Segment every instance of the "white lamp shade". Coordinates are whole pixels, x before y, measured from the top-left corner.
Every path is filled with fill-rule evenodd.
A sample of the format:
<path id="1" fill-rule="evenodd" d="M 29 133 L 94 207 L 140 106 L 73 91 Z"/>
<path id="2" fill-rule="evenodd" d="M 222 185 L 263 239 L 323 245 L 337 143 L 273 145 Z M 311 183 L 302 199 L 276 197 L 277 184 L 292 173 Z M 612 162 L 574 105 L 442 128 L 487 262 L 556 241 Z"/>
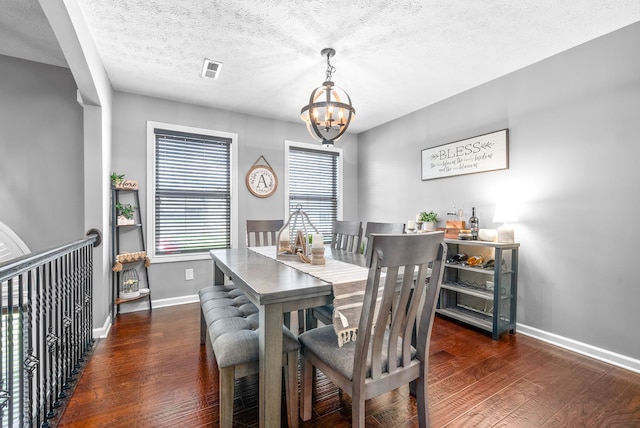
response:
<path id="1" fill-rule="evenodd" d="M 504 201 L 506 202 L 498 202 L 496 205 L 493 221 L 497 223 L 509 223 L 516 222 L 519 220 L 515 204 L 511 203 Z"/>

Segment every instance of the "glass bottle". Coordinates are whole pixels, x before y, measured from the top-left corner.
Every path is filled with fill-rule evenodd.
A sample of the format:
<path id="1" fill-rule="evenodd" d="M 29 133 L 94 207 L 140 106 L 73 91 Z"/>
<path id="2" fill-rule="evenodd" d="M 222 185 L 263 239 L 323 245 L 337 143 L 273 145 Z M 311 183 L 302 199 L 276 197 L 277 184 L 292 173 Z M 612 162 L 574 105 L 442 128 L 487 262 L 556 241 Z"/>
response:
<path id="1" fill-rule="evenodd" d="M 475 207 L 472 207 L 472 215 L 469 219 L 469 229 L 471 230 L 472 240 L 477 240 L 478 238 L 479 222 L 478 217 L 476 217 L 476 211 Z"/>
<path id="2" fill-rule="evenodd" d="M 458 210 L 457 212 L 456 208 L 454 203 L 453 208 L 451 211 L 447 212 L 448 220 L 450 220 L 454 221 L 458 220 L 457 216 L 458 214 Z"/>

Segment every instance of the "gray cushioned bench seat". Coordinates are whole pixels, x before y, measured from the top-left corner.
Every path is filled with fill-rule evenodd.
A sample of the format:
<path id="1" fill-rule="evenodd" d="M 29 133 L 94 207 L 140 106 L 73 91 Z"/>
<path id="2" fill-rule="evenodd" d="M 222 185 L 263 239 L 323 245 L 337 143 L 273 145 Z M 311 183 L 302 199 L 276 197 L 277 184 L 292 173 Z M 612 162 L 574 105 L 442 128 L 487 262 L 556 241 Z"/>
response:
<path id="1" fill-rule="evenodd" d="M 232 427 L 233 411 L 234 385 L 236 379 L 259 372 L 259 317 L 258 310 L 239 289 L 226 285 L 207 287 L 199 291 L 201 310 L 201 344 L 205 344 L 208 338 L 218 365 L 219 373 L 220 427 Z M 285 383 L 289 426 L 298 427 L 298 391 L 297 358 L 300 345 L 297 338 L 283 325 L 283 366 L 287 367 Z"/>

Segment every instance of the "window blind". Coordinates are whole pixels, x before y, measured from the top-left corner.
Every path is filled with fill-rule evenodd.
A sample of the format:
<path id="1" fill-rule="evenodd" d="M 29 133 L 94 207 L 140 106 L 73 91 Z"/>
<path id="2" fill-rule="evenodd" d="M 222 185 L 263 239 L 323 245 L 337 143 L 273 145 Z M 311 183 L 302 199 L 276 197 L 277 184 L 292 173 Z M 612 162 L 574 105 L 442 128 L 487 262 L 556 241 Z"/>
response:
<path id="1" fill-rule="evenodd" d="M 311 221 L 324 236 L 326 242 L 330 242 L 333 221 L 337 220 L 338 208 L 338 152 L 318 151 L 292 146 L 289 149 L 289 180 L 288 184 L 289 192 L 289 212 L 294 211 L 299 203 L 308 215 Z"/>
<path id="2" fill-rule="evenodd" d="M 205 252 L 210 249 L 231 247 L 231 139 L 200 135 L 158 129 L 155 130 L 155 255 L 189 254 Z"/>

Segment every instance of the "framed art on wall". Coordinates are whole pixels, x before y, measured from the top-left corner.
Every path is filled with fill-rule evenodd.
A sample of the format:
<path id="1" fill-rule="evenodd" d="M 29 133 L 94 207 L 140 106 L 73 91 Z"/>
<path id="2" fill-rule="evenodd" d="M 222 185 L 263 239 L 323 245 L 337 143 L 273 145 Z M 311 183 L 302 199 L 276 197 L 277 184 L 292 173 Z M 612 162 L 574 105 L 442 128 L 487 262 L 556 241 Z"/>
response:
<path id="1" fill-rule="evenodd" d="M 421 171 L 421 177 L 422 181 L 460 175 L 504 169 L 508 169 L 508 128 L 498 131 L 422 150 L 421 155 L 422 166 Z"/>
<path id="2" fill-rule="evenodd" d="M 260 156 L 258 159 L 246 174 L 246 184 L 249 191 L 255 196 L 261 198 L 266 198 L 271 196 L 276 191 L 278 184 L 278 180 L 277 175 L 264 156 Z M 265 164 L 257 164 L 261 159 L 265 160 Z"/>

